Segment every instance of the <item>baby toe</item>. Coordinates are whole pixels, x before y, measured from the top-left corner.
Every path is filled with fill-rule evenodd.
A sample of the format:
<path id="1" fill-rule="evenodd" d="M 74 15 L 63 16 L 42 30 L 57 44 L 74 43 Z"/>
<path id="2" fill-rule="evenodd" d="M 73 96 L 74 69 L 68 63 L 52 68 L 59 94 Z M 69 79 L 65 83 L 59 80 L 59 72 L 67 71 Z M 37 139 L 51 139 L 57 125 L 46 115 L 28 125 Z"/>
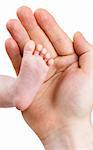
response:
<path id="1" fill-rule="evenodd" d="M 43 61 L 45 61 L 46 65 L 50 66 L 54 64 L 54 60 L 52 59 L 50 54 L 45 47 L 44 49 L 43 46 L 40 44 L 39 43 L 36 47 L 35 52 L 34 50 L 34 55 L 38 55 L 36 56 L 40 55 L 38 56 L 42 57 Z"/>
<path id="2" fill-rule="evenodd" d="M 42 50 L 43 46 L 40 44 L 39 43 L 36 47 L 36 51 L 38 51 L 40 53 Z"/>
<path id="3" fill-rule="evenodd" d="M 47 63 L 48 63 L 49 67 L 50 66 L 54 64 L 54 59 L 50 58 L 52 59 L 49 59 Z"/>
<path id="4" fill-rule="evenodd" d="M 48 51 L 45 55 L 45 60 L 47 60 L 48 61 L 51 57 L 49 52 Z"/>
<path id="5" fill-rule="evenodd" d="M 44 47 L 41 52 L 43 55 L 46 55 L 47 51 L 46 47 L 45 49 Z"/>
<path id="6" fill-rule="evenodd" d="M 46 48 L 42 48 L 41 53 L 40 51 L 40 55 L 44 60 L 45 58 L 45 56 L 47 52 L 47 49 Z"/>
<path id="7" fill-rule="evenodd" d="M 40 53 L 43 47 L 41 44 L 38 44 L 36 47 L 34 54 L 36 55 L 40 55 Z"/>

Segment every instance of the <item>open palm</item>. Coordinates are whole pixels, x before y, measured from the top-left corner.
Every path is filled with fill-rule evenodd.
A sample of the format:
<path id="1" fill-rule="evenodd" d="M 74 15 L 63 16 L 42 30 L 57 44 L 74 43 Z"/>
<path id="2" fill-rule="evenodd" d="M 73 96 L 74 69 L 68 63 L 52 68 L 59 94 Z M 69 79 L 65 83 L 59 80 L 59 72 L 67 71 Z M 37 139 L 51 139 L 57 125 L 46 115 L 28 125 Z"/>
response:
<path id="1" fill-rule="evenodd" d="M 55 59 L 55 65 L 51 69 L 46 80 L 41 87 L 36 96 L 32 104 L 27 110 L 23 112 L 23 116 L 29 125 L 37 134 L 41 139 L 46 137 L 52 133 L 52 132 L 61 128 L 65 125 L 68 125 L 71 121 L 81 117 L 85 119 L 85 116 L 89 117 L 92 107 L 93 93 L 92 95 L 93 87 L 93 81 L 92 77 L 93 73 L 92 69 L 93 59 L 93 47 L 86 42 L 80 33 L 77 33 L 74 39 L 74 49 L 72 43 L 66 35 L 59 27 L 54 20 L 51 15 L 47 12 L 43 10 L 38 10 L 35 15 L 37 21 L 39 25 L 37 28 L 36 26 L 36 22 L 34 17 L 30 9 L 25 7 L 18 9 L 18 16 L 22 24 L 15 20 L 8 22 L 7 27 L 12 36 L 13 36 L 14 40 L 12 39 L 7 40 L 6 45 L 7 50 L 8 54 L 11 59 L 17 73 L 18 73 L 20 67 L 21 57 L 19 50 L 20 47 L 21 54 L 25 42 L 30 38 L 43 45 L 51 52 L 51 54 Z M 40 26 L 46 34 L 44 34 L 39 27 Z M 45 17 L 42 20 L 42 16 L 47 16 Z M 31 20 L 28 22 L 25 20 Z M 48 37 L 51 40 L 49 41 Z M 48 38 L 47 38 L 46 36 L 47 34 Z M 25 16 L 22 15 L 25 14 Z"/>

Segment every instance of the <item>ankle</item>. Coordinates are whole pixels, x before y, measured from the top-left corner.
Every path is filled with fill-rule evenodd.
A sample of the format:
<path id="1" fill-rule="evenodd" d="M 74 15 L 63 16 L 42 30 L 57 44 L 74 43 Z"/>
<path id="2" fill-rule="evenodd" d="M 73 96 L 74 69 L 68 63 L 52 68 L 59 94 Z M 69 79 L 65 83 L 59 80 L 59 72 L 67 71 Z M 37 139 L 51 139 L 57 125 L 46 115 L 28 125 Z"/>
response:
<path id="1" fill-rule="evenodd" d="M 14 105 L 17 109 L 22 111 L 26 109 L 27 107 L 27 102 L 26 104 L 27 97 L 27 95 L 26 97 L 23 91 L 20 91 L 20 84 L 18 84 L 17 79 L 18 81 L 18 77 L 12 87 L 12 95 L 11 95 L 14 102 Z"/>

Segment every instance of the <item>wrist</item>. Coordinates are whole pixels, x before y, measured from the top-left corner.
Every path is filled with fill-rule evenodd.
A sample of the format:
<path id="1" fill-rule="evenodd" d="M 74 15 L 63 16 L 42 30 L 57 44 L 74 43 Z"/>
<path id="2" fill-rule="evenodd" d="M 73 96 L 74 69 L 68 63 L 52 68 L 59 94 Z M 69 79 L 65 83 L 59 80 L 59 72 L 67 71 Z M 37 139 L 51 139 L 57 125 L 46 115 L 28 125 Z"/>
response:
<path id="1" fill-rule="evenodd" d="M 53 132 L 48 136 L 44 139 L 42 140 L 42 144 L 43 143 L 46 150 L 52 150 L 50 149 L 55 150 L 92 150 L 93 148 L 93 131 L 92 124 L 88 122 L 84 122 L 81 121 L 73 123 L 68 126 L 65 126 Z"/>

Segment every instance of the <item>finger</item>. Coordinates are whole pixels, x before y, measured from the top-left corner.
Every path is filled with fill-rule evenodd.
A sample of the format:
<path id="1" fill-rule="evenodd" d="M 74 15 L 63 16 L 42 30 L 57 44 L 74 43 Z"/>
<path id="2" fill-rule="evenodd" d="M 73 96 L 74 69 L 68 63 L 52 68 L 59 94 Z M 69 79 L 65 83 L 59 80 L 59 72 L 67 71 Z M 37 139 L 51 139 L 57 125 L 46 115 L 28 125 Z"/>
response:
<path id="1" fill-rule="evenodd" d="M 72 42 L 66 34 L 58 25 L 55 20 L 52 16 L 53 15 L 48 14 L 50 13 L 43 9 L 38 9 L 35 13 L 35 17 L 38 23 L 43 30 L 46 34 L 52 43 L 54 47 L 59 55 L 69 55 L 74 53 Z"/>
<path id="2" fill-rule="evenodd" d="M 21 22 L 24 27 L 28 33 L 31 39 L 35 41 L 37 43 L 35 44 L 39 44 L 43 45 L 46 49 L 48 49 L 52 56 L 52 57 L 56 57 L 57 55 L 51 43 L 45 34 L 38 25 L 32 12 L 30 8 L 26 7 L 22 7 L 18 9 L 17 14 L 17 15 Z"/>
<path id="3" fill-rule="evenodd" d="M 30 39 L 26 31 L 19 21 L 15 19 L 11 19 L 13 20 L 9 20 L 6 26 L 8 30 L 13 38 L 17 43 L 20 48 L 21 52 L 22 53 L 24 46 L 29 39 Z"/>
<path id="4" fill-rule="evenodd" d="M 17 75 L 18 75 L 20 69 L 21 61 L 21 57 L 19 48 L 16 42 L 11 38 L 10 38 L 6 40 L 5 45 L 8 56 L 9 56 L 11 61 L 13 65 Z"/>
<path id="5" fill-rule="evenodd" d="M 74 46 L 76 53 L 79 57 L 79 66 L 85 70 L 85 71 L 89 72 L 93 72 L 93 46 L 87 42 L 83 36 L 80 32 L 77 32 L 74 36 Z"/>
<path id="6" fill-rule="evenodd" d="M 73 65 L 71 64 L 77 64 L 78 60 L 78 58 L 74 53 L 73 55 L 65 56 L 62 57 L 62 56 L 57 57 L 55 60 L 55 62 L 54 62 L 57 69 L 58 70 L 59 70 L 63 71 L 71 66 Z"/>

